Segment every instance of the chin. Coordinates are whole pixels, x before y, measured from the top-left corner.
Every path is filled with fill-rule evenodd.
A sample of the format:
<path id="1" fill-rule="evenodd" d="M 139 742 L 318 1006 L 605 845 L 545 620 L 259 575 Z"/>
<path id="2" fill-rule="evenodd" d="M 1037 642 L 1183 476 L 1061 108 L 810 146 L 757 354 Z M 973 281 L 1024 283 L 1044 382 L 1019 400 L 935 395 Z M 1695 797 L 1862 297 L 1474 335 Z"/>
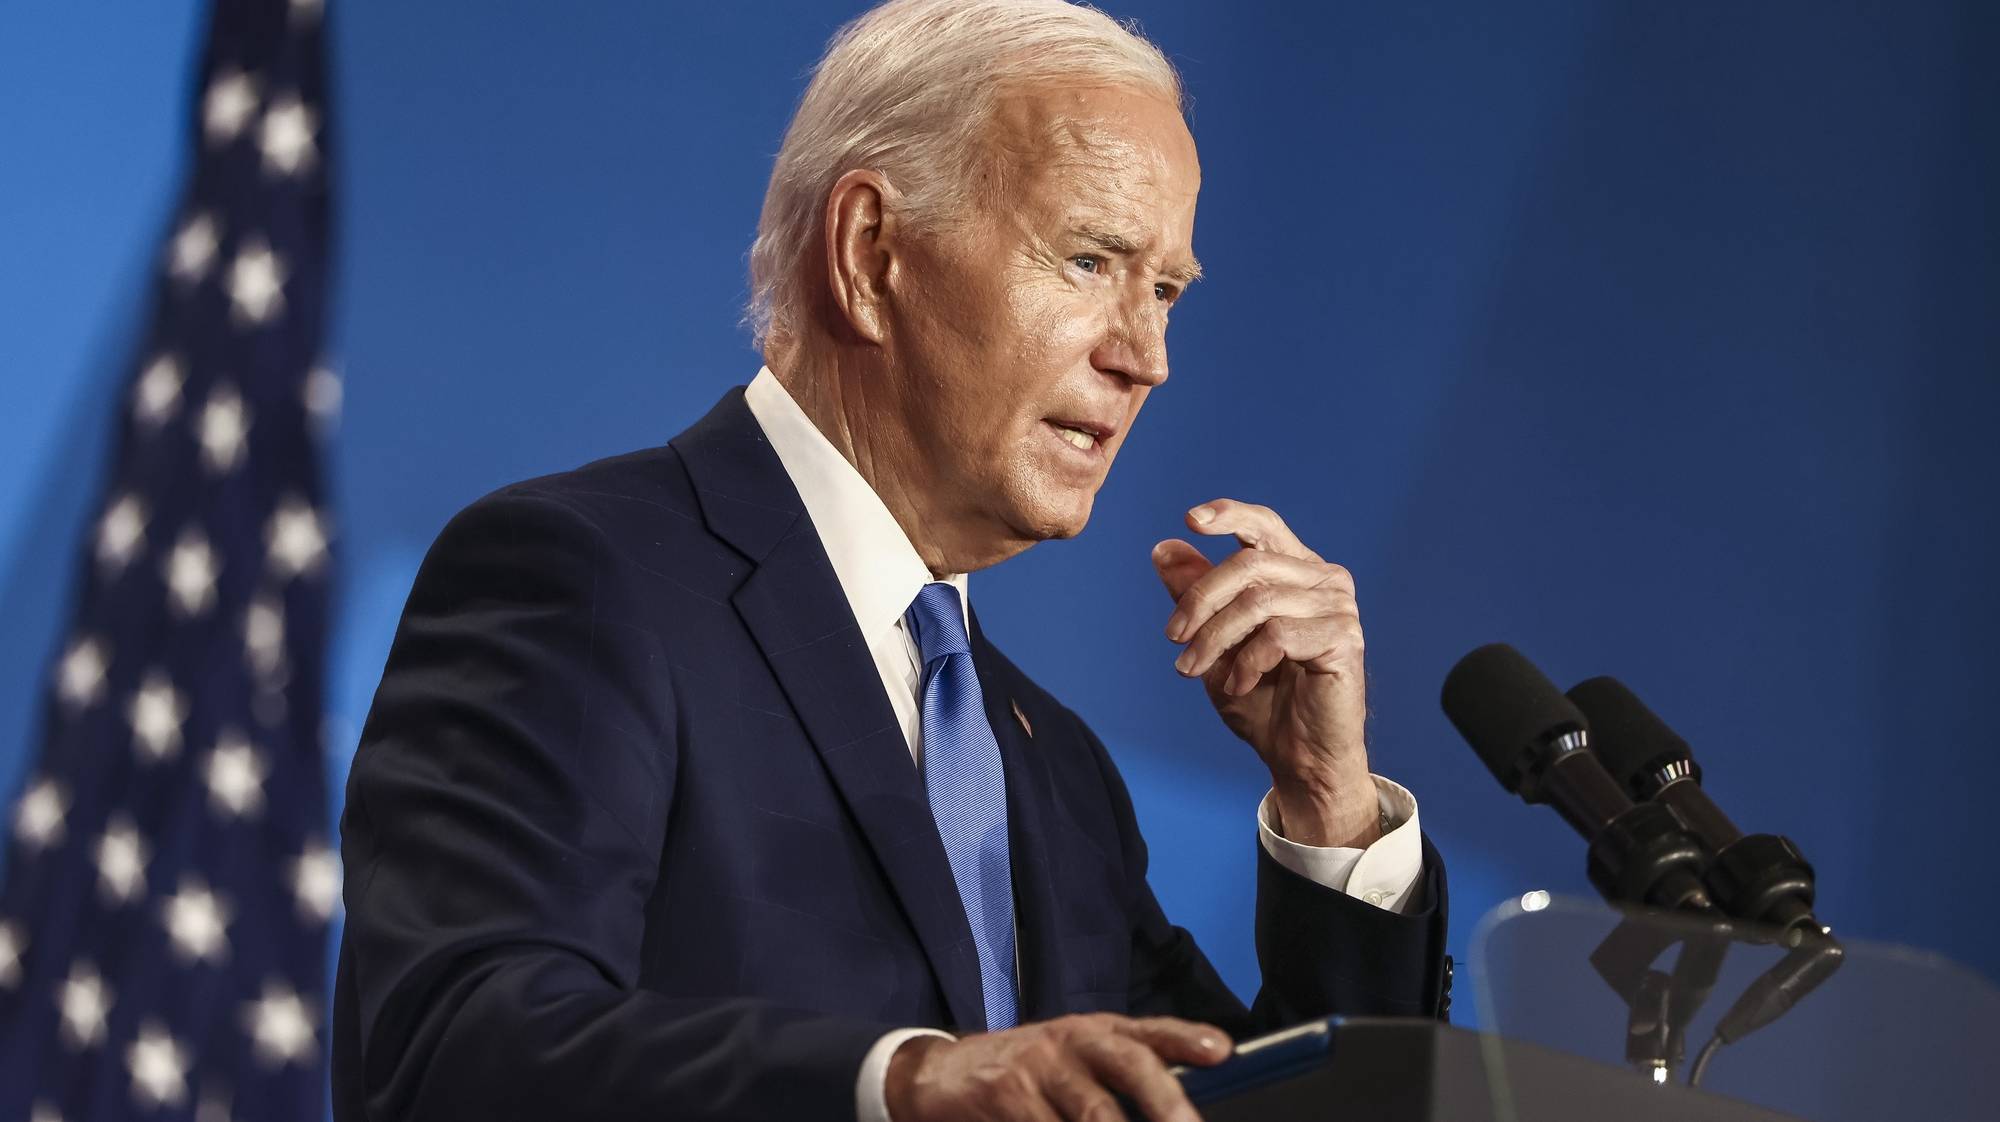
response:
<path id="1" fill-rule="evenodd" d="M 1018 516 L 1013 522 L 1024 538 L 1030 541 L 1038 541 L 1074 538 L 1081 533 L 1088 521 L 1094 504 L 1094 493 L 1085 493 L 1072 497 L 1066 497 L 1066 501 L 1032 501 L 1019 504 L 1016 508 Z"/>

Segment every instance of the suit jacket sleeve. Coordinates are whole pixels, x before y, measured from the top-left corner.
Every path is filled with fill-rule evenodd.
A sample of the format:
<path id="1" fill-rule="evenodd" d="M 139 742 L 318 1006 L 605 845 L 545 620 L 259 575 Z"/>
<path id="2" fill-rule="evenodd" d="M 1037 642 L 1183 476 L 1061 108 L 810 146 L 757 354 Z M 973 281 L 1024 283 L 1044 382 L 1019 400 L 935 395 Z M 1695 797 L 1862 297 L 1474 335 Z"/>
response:
<path id="1" fill-rule="evenodd" d="M 1446 894 L 1442 859 L 1426 837 L 1417 900 L 1402 915 L 1370 904 L 1286 870 L 1267 854 L 1253 832 L 1249 839 L 1257 867 L 1256 948 L 1262 975 L 1261 989 L 1248 1009 L 1223 982 L 1189 933 L 1167 920 L 1147 880 L 1147 851 L 1126 789 L 1101 742 L 1084 726 L 1081 732 L 1097 756 L 1121 836 L 1133 929 L 1129 1005 L 1133 1014 L 1178 1016 L 1213 1023 L 1240 1039 L 1328 1015 L 1437 1015 L 1443 986 Z"/>
<path id="2" fill-rule="evenodd" d="M 343 828 L 348 913 L 340 989 L 353 1032 L 336 1029 L 336 1093 L 343 1119 L 479 1119 L 852 1118 L 855 1074 L 866 1050 L 889 1026 L 741 1000 L 686 1002 L 640 987 L 641 939 L 674 798 L 677 722 L 665 675 L 645 672 L 666 662 L 657 637 L 628 623 L 618 571 L 590 519 L 557 499 L 518 488 L 488 497 L 455 517 L 428 554 L 408 602 L 351 772 Z"/>

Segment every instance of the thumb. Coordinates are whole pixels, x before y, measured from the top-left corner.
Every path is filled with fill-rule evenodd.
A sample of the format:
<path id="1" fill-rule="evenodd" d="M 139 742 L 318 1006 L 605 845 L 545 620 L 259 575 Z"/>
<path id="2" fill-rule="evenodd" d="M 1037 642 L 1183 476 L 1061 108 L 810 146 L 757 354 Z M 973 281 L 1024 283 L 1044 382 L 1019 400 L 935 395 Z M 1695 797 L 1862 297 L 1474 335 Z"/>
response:
<path id="1" fill-rule="evenodd" d="M 1176 601 L 1203 575 L 1215 566 L 1191 544 L 1181 539 L 1169 539 L 1156 544 L 1152 552 L 1152 561 L 1169 595 Z"/>

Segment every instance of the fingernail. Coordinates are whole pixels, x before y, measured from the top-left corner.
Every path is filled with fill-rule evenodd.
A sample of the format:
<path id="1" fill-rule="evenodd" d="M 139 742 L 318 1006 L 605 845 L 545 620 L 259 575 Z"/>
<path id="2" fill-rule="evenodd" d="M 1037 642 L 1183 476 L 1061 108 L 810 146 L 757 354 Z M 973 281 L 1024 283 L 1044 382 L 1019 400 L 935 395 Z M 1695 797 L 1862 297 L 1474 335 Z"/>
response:
<path id="1" fill-rule="evenodd" d="M 1174 665 L 1177 670 L 1184 675 L 1188 673 L 1193 657 L 1191 651 L 1184 651 L 1175 661 Z"/>
<path id="2" fill-rule="evenodd" d="M 1207 524 L 1215 518 L 1215 511 L 1209 506 L 1198 506 L 1189 512 L 1192 518 L 1199 524 Z"/>
<path id="3" fill-rule="evenodd" d="M 1183 637 L 1182 633 L 1186 624 L 1185 616 L 1177 612 L 1169 620 L 1167 626 L 1167 634 L 1170 639 L 1177 642 L 1181 641 Z"/>
<path id="4" fill-rule="evenodd" d="M 1220 1045 L 1219 1039 L 1210 1035 L 1202 1035 L 1198 1041 L 1198 1045 L 1203 1051 L 1212 1052 L 1216 1050 Z"/>

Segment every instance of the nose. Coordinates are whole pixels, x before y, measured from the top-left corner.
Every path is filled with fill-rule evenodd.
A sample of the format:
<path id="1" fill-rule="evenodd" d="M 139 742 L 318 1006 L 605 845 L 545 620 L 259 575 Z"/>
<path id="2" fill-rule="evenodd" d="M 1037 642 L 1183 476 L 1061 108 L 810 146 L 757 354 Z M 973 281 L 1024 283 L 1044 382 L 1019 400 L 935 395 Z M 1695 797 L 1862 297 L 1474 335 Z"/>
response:
<path id="1" fill-rule="evenodd" d="M 1101 371 L 1117 374 L 1139 385 L 1150 387 L 1163 383 L 1169 375 L 1165 336 L 1166 325 L 1165 306 L 1149 294 L 1142 305 L 1137 301 L 1123 302 L 1092 354 L 1093 365 Z"/>

